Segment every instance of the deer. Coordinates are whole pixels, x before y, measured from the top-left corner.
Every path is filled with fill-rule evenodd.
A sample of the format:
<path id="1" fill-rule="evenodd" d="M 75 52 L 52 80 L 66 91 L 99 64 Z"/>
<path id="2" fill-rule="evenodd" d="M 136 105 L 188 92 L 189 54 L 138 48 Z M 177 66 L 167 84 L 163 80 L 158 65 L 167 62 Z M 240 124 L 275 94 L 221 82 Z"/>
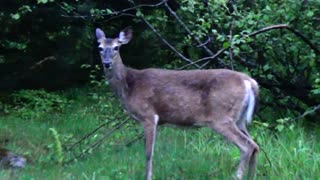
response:
<path id="1" fill-rule="evenodd" d="M 133 31 L 131 27 L 121 30 L 117 38 L 107 38 L 101 29 L 97 28 L 95 32 L 105 77 L 111 88 L 120 100 L 123 107 L 131 117 L 141 124 L 143 128 L 146 160 L 145 171 L 145 180 L 152 180 L 152 163 L 157 129 L 158 125 L 167 124 L 173 124 L 179 126 L 187 126 L 208 127 L 222 136 L 240 149 L 240 161 L 235 174 L 235 179 L 242 179 L 248 170 L 248 178 L 253 178 L 255 173 L 257 155 L 259 151 L 259 147 L 250 136 L 246 127 L 252 120 L 256 107 L 258 101 L 259 87 L 257 82 L 246 74 L 232 70 L 224 69 L 192 70 L 170 70 L 151 68 L 139 70 L 128 67 L 124 65 L 120 56 L 120 46 L 127 43 L 132 39 Z"/>

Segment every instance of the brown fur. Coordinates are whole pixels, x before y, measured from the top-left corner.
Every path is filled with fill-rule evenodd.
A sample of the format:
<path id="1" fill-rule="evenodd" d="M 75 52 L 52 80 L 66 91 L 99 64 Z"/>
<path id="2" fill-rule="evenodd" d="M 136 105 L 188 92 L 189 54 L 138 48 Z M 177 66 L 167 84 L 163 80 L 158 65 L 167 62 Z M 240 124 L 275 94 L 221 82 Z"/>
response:
<path id="1" fill-rule="evenodd" d="M 121 81 L 117 81 L 111 84 L 117 87 L 121 84 L 122 88 L 114 88 L 128 112 L 139 116 L 143 111 L 143 116 L 149 116 L 151 121 L 154 114 L 158 114 L 160 118 L 159 124 L 168 123 L 172 123 L 180 125 L 190 125 L 198 123 L 204 123 L 207 121 L 212 121 L 211 116 L 219 117 L 219 114 L 231 113 L 235 120 L 240 107 L 234 107 L 237 102 L 241 104 L 244 98 L 236 98 L 241 94 L 245 94 L 244 90 L 243 80 L 252 80 L 247 75 L 226 69 L 210 70 L 176 71 L 170 70 L 154 69 L 136 70 L 124 67 L 123 72 L 124 79 Z M 143 103 L 149 103 L 150 105 L 144 107 Z"/>

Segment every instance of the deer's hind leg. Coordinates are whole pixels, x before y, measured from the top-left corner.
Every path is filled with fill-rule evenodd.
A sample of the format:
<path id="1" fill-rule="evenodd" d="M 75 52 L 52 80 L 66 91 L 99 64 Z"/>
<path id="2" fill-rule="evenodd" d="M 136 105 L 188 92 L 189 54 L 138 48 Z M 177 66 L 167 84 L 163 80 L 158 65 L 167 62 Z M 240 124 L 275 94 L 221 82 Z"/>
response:
<path id="1" fill-rule="evenodd" d="M 252 139 L 250 135 L 247 130 L 246 125 L 246 121 L 243 117 L 243 119 L 240 119 L 237 123 L 237 127 L 249 138 L 250 138 L 255 145 L 255 148 L 252 153 L 250 157 L 249 163 L 249 167 L 248 176 L 249 178 L 253 179 L 254 175 L 255 175 L 256 163 L 256 159 L 259 151 L 259 147 L 258 146 Z"/>
<path id="2" fill-rule="evenodd" d="M 258 148 L 258 147 L 254 141 L 237 127 L 236 123 L 230 118 L 229 117 L 225 117 L 223 118 L 213 122 L 208 126 L 212 128 L 212 129 L 220 134 L 226 139 L 238 147 L 241 153 L 240 162 L 238 166 L 236 175 L 238 179 L 242 179 L 249 161 L 251 162 L 251 158 L 253 154 Z"/>

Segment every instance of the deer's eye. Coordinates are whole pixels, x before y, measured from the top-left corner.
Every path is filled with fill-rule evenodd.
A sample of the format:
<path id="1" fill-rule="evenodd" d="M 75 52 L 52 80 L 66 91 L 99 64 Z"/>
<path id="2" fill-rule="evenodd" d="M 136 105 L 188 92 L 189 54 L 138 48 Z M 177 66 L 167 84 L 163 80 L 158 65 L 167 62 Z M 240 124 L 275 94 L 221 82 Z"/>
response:
<path id="1" fill-rule="evenodd" d="M 99 52 L 103 52 L 104 49 L 102 47 L 98 47 Z"/>
<path id="2" fill-rule="evenodd" d="M 119 49 L 119 46 L 115 46 L 114 49 L 116 51 L 120 50 Z"/>

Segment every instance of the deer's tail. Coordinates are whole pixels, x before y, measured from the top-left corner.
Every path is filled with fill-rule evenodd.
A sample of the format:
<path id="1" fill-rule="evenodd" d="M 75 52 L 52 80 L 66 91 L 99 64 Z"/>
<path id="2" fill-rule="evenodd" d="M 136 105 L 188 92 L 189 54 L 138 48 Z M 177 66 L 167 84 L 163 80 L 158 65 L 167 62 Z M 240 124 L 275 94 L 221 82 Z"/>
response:
<path id="1" fill-rule="evenodd" d="M 253 115 L 257 109 L 258 101 L 259 88 L 257 83 L 255 80 L 251 79 L 249 80 L 245 80 L 244 82 L 246 90 L 246 94 L 244 100 L 244 107 L 242 112 L 241 119 L 245 119 L 247 124 L 250 124 L 252 120 Z"/>

